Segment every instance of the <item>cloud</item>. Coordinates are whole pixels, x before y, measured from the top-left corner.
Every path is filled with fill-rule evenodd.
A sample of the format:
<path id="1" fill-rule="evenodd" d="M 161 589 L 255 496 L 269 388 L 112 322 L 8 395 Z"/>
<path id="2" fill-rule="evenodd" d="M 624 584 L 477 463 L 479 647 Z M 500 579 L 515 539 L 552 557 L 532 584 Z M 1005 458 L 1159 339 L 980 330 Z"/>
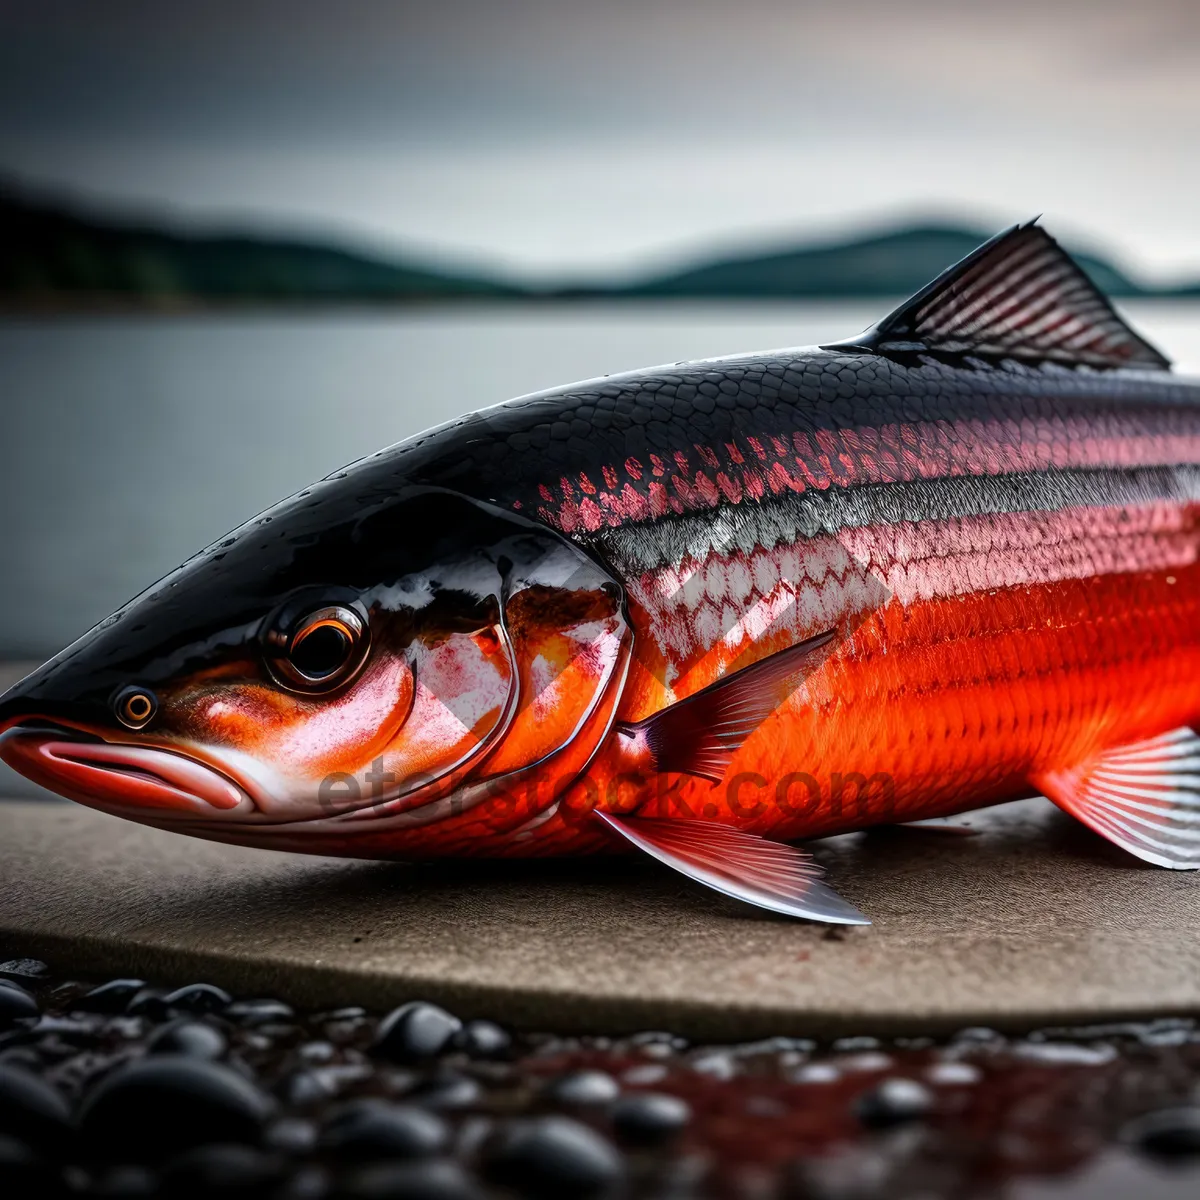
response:
<path id="1" fill-rule="evenodd" d="M 537 274 L 607 264 L 617 271 L 721 237 L 738 242 L 866 218 L 889 209 L 968 208 L 1001 220 L 1041 210 L 1070 230 L 1113 243 L 1164 277 L 1200 266 L 1200 234 L 1192 200 L 1200 183 L 1200 8 L 1188 0 L 975 3 L 646 0 L 404 3 L 352 0 L 336 5 L 259 0 L 189 6 L 112 2 L 90 6 L 46 0 L 0 5 L 0 164 L 92 193 L 168 207 L 184 217 L 310 225 L 383 246 L 417 241 L 451 253 L 479 253 Z"/>

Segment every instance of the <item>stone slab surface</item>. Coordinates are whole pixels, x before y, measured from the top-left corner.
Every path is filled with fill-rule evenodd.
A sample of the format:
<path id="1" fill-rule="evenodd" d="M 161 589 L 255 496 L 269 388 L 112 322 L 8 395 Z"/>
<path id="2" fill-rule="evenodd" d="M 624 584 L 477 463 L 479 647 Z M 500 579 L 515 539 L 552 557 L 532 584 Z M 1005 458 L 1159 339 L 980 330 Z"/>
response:
<path id="1" fill-rule="evenodd" d="M 1123 855 L 1042 801 L 1026 801 L 970 816 L 975 838 L 894 829 L 815 844 L 837 889 L 874 919 L 874 926 L 836 931 L 757 912 L 691 884 L 654 863 L 637 859 L 413 866 L 312 858 L 217 845 L 138 827 L 72 804 L 0 801 L 0 950 L 49 959 L 62 972 L 210 981 L 242 993 L 275 995 L 305 1007 L 357 1003 L 381 1007 L 419 996 L 449 1005 L 464 1016 L 487 1015 L 519 1026 L 600 1032 L 662 1027 L 703 1039 L 744 1039 L 768 1034 L 933 1032 L 975 1024 L 1014 1027 L 1200 1011 L 1200 876 L 1149 868 Z"/>

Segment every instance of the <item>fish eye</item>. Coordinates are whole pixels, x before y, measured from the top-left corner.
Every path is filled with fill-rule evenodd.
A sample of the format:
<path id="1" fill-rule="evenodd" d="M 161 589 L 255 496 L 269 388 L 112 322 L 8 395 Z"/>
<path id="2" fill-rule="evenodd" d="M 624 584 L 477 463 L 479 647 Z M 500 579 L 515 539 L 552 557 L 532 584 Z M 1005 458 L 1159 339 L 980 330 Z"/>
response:
<path id="1" fill-rule="evenodd" d="M 328 691 L 348 681 L 364 663 L 369 640 L 366 622 L 353 609 L 340 605 L 330 605 L 307 612 L 291 623 L 290 628 L 277 632 L 268 639 L 269 664 L 278 681 L 290 689 L 318 693 Z"/>
<path id="2" fill-rule="evenodd" d="M 136 686 L 129 686 L 120 690 L 114 698 L 113 707 L 118 720 L 127 727 L 134 730 L 139 730 L 146 726 L 158 710 L 158 701 L 153 692 L 148 689 Z"/>

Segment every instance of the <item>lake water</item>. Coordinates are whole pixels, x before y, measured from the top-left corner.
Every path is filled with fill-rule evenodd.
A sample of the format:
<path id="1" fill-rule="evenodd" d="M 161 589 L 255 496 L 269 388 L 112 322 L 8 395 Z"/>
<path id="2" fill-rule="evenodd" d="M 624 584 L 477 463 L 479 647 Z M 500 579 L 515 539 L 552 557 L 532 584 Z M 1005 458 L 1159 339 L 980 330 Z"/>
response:
<path id="1" fill-rule="evenodd" d="M 0 322 L 0 379 L 5 428 L 0 446 L 0 504 L 6 520 L 0 533 L 0 659 L 48 656 L 197 549 L 268 505 L 364 454 L 463 412 L 553 385 L 662 362 L 830 340 L 858 332 L 886 309 L 886 305 L 804 305 L 544 307 L 269 315 L 214 315 L 26 320 Z M 1130 305 L 1133 320 L 1179 362 L 1200 368 L 1200 305 Z"/>

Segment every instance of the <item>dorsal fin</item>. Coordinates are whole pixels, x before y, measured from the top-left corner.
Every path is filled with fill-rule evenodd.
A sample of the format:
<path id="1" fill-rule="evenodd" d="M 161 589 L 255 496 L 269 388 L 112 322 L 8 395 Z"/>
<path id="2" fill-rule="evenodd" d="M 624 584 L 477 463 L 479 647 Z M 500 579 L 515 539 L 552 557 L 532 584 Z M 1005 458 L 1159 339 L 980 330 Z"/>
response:
<path id="1" fill-rule="evenodd" d="M 1048 233 L 1032 221 L 999 234 L 947 270 L 863 336 L 828 348 L 860 349 L 878 353 L 928 352 L 1102 368 L 1170 369 L 1169 360 L 1136 333 L 1123 320 L 1080 267 Z"/>

